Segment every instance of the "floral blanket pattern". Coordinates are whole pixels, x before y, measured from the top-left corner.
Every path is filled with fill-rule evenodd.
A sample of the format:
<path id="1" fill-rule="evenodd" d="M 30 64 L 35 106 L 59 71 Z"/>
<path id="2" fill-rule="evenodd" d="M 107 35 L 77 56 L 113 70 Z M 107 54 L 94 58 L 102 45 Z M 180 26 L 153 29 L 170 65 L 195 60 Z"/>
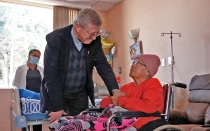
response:
<path id="1" fill-rule="evenodd" d="M 88 114 L 83 114 L 75 116 L 70 116 L 62 117 L 57 121 L 56 121 L 48 126 L 51 130 L 52 131 L 106 131 L 106 127 L 108 119 L 111 115 L 118 111 L 127 111 L 127 110 L 118 106 L 115 106 L 111 104 L 108 107 L 103 110 L 101 114 L 97 117 L 92 116 Z M 136 129 L 132 126 L 135 122 L 138 119 L 136 118 L 114 118 L 111 122 L 110 126 L 110 130 L 113 131 L 136 131 Z"/>

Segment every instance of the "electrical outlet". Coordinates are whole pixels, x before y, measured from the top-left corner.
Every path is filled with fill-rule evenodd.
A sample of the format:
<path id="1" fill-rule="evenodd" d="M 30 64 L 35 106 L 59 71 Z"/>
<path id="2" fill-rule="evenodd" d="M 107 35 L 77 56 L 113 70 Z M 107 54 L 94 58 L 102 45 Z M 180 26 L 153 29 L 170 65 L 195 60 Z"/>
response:
<path id="1" fill-rule="evenodd" d="M 163 58 L 161 60 L 161 66 L 165 67 L 166 65 L 166 60 L 167 59 Z"/>

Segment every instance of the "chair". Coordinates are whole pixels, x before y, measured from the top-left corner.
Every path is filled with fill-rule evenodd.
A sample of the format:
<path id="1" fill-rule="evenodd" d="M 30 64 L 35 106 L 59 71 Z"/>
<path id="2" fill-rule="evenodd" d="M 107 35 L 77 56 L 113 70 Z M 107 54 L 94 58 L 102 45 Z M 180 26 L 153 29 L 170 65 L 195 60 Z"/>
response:
<path id="1" fill-rule="evenodd" d="M 20 100 L 20 96 L 19 91 L 17 87 L 12 87 L 12 98 L 10 112 L 11 110 L 11 119 L 12 127 L 12 131 L 16 131 L 18 127 L 19 128 L 23 128 L 26 127 L 26 130 L 29 131 L 28 127 L 29 125 L 30 131 L 33 131 L 33 125 L 36 125 L 48 123 L 50 122 L 46 119 L 41 120 L 39 119 L 31 119 L 29 120 L 25 117 L 27 116 L 22 115 Z"/>
<path id="2" fill-rule="evenodd" d="M 189 86 L 189 90 L 190 92 L 188 98 L 188 102 L 189 102 L 186 106 L 185 110 L 183 111 L 174 109 L 170 111 L 170 120 L 172 124 L 176 124 L 179 127 L 186 131 L 210 131 L 210 74 L 207 74 L 203 75 L 196 75 L 192 78 L 190 83 Z"/>

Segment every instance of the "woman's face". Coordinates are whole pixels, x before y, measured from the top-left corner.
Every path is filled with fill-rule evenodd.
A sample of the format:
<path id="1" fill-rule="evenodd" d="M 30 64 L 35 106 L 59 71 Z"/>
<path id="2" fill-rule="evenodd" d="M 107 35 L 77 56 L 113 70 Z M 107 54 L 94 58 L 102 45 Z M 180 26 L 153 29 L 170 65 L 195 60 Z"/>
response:
<path id="1" fill-rule="evenodd" d="M 147 77 L 149 74 L 148 70 L 145 65 L 141 60 L 141 59 L 138 58 L 134 60 L 131 65 L 129 76 L 133 78 L 134 79 L 136 79 L 147 78 Z"/>
<path id="2" fill-rule="evenodd" d="M 29 60 L 30 58 L 30 56 L 36 57 L 40 59 L 40 55 L 41 55 L 39 51 L 33 51 L 31 55 L 29 55 Z"/>

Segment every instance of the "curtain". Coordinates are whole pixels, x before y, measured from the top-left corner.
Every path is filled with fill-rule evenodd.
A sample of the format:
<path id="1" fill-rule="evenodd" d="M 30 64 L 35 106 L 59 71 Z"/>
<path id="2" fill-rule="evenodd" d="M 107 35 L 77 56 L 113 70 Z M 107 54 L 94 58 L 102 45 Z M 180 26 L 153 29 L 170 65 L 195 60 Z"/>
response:
<path id="1" fill-rule="evenodd" d="M 54 6 L 53 9 L 53 28 L 54 30 L 60 28 L 67 26 L 71 24 L 73 24 L 73 22 L 76 18 L 78 14 L 79 10 L 80 9 L 74 9 L 66 7 L 56 6 Z"/>

